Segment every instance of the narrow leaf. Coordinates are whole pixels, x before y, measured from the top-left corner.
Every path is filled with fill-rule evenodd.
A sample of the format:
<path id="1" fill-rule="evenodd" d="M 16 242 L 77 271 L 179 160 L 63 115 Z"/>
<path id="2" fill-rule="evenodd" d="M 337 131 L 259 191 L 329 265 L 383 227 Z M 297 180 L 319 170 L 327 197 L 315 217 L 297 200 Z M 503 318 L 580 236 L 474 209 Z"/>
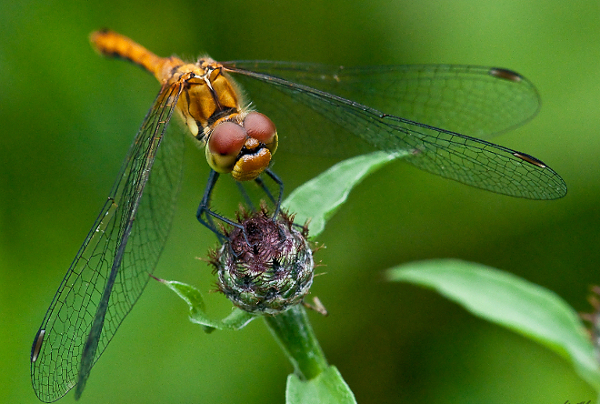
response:
<path id="1" fill-rule="evenodd" d="M 255 317 L 251 314 L 236 308 L 231 314 L 221 321 L 210 318 L 205 311 L 205 305 L 200 291 L 194 287 L 178 281 L 172 281 L 155 278 L 160 282 L 176 293 L 179 297 L 185 301 L 189 308 L 189 318 L 191 322 L 201 325 L 203 329 L 206 333 L 210 333 L 216 329 L 241 329 L 246 325 Z"/>
<path id="2" fill-rule="evenodd" d="M 546 346 L 571 362 L 579 376 L 600 393 L 600 369 L 590 340 L 578 315 L 569 305 L 553 292 L 508 273 L 482 265 L 455 260 L 433 260 L 406 264 L 388 270 L 387 277 L 390 281 L 398 281 L 407 282 L 430 288 L 462 306 L 476 316 L 510 329 Z"/>
<path id="3" fill-rule="evenodd" d="M 335 366 L 329 366 L 327 369 L 311 380 L 305 381 L 300 380 L 295 374 L 290 374 L 287 379 L 286 396 L 286 404 L 356 404 L 356 401 L 353 394 Z"/>
<path id="4" fill-rule="evenodd" d="M 296 214 L 296 223 L 302 223 L 310 218 L 309 233 L 313 238 L 322 232 L 327 221 L 347 199 L 349 192 L 367 176 L 389 162 L 408 154 L 408 152 L 377 152 L 342 161 L 316 177 L 294 190 L 282 205 L 291 212 Z"/>
<path id="5" fill-rule="evenodd" d="M 246 326 L 251 321 L 256 318 L 256 316 L 238 308 L 235 308 L 232 313 L 222 320 L 221 323 L 224 327 L 231 329 L 238 330 Z"/>

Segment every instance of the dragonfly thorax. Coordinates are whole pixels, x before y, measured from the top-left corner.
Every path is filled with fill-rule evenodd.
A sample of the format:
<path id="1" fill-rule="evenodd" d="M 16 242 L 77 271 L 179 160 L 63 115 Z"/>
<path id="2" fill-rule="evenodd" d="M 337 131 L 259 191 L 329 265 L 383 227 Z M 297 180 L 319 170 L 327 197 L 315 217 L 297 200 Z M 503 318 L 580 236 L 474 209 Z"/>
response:
<path id="1" fill-rule="evenodd" d="M 192 135 L 202 142 L 206 142 L 207 136 L 214 128 L 217 123 L 225 119 L 233 119 L 233 115 L 241 114 L 240 97 L 235 84 L 226 76 L 222 73 L 221 68 L 216 62 L 208 63 L 203 59 L 196 64 L 184 64 L 175 68 L 175 72 L 171 72 L 171 80 L 175 81 L 166 85 L 181 85 L 182 89 L 177 104 L 177 110 L 189 129 Z"/>

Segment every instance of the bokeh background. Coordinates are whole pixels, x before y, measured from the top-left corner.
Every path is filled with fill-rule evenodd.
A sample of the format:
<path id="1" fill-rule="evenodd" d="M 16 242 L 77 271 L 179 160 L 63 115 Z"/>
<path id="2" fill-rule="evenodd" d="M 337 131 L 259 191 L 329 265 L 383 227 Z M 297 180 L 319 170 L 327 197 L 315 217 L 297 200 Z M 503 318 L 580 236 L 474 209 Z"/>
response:
<path id="1" fill-rule="evenodd" d="M 433 257 L 452 257 L 484 263 L 513 273 L 555 291 L 579 311 L 590 310 L 585 300 L 588 285 L 600 282 L 600 10 L 598 1 L 518 0 L 404 1 L 360 0 L 253 1 L 86 2 L 37 0 L 0 3 L 0 348 L 0 403 L 36 403 L 29 376 L 30 345 L 46 308 L 107 195 L 131 141 L 159 87 L 153 78 L 132 65 L 100 58 L 88 44 L 89 33 L 106 26 L 130 36 L 158 54 L 193 58 L 205 52 L 218 60 L 267 59 L 355 65 L 370 64 L 451 63 L 507 67 L 522 73 L 536 85 L 544 102 L 537 118 L 521 128 L 493 139 L 500 144 L 535 155 L 552 166 L 569 184 L 567 198 L 550 202 L 520 200 L 480 191 L 421 172 L 403 163 L 394 163 L 359 186 L 319 239 L 327 248 L 318 253 L 327 274 L 316 278 L 313 290 L 332 314 L 326 319 L 312 312 L 313 325 L 330 362 L 338 367 L 360 402 L 495 403 L 558 403 L 594 400 L 593 391 L 575 375 L 565 360 L 528 340 L 476 318 L 428 290 L 382 282 L 381 270 L 405 262 Z M 167 289 L 152 282 L 92 372 L 81 403 L 282 403 L 290 365 L 260 320 L 239 332 L 216 332 L 208 336 L 188 321 L 185 305 Z M 207 292 L 215 287 L 207 264 L 195 259 L 216 244 L 213 236 L 195 221 L 194 214 L 208 171 L 200 151 L 188 148 L 184 183 L 174 227 L 155 275 L 192 283 Z M 299 183 L 292 175 L 303 166 L 320 167 L 320 160 L 302 156 L 278 162 L 276 168 L 289 185 Z M 206 293 L 209 309 L 216 315 L 226 315 L 231 306 L 221 295 Z M 239 197 L 234 188 L 223 188 L 220 198 Z M 72 392 L 62 402 L 74 402 Z"/>

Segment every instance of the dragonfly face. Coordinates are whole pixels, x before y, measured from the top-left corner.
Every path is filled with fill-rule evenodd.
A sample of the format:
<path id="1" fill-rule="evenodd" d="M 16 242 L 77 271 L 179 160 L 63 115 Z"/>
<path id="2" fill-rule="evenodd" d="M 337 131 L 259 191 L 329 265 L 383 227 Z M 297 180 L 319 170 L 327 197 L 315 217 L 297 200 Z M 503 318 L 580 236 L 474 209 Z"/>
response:
<path id="1" fill-rule="evenodd" d="M 160 58 L 129 39 L 108 30 L 92 34 L 92 42 L 100 53 L 130 60 L 152 73 L 161 82 L 161 89 L 134 140 L 111 192 L 55 295 L 34 340 L 30 357 L 32 382 L 36 394 L 44 402 L 56 401 L 76 385 L 76 398 L 80 396 L 92 368 L 143 291 L 156 265 L 170 230 L 183 164 L 183 137 L 164 133 L 174 112 L 181 117 L 196 140 L 205 147 L 208 162 L 212 169 L 197 217 L 207 212 L 211 191 L 220 173 L 230 173 L 238 181 L 255 180 L 260 185 L 263 172 L 280 184 L 279 201 L 265 190 L 273 203 L 278 207 L 283 186 L 268 167 L 277 148 L 337 157 L 363 153 L 373 150 L 409 151 L 404 160 L 425 171 L 488 191 L 530 199 L 555 199 L 566 195 L 566 185 L 559 175 L 537 158 L 478 138 L 510 129 L 527 121 L 537 112 L 539 101 L 537 92 L 531 83 L 516 73 L 505 69 L 465 66 L 388 66 L 360 68 L 258 61 L 218 62 L 204 57 L 193 65 L 175 57 Z M 260 113 L 250 109 L 230 75 L 243 84 Z"/>
<path id="2" fill-rule="evenodd" d="M 272 121 L 264 115 L 257 112 L 251 112 L 238 115 L 243 117 L 242 122 L 226 121 L 218 123 L 208 136 L 209 140 L 205 149 L 207 161 L 213 170 L 219 173 L 231 173 L 234 179 L 238 181 L 254 180 L 267 168 L 277 148 L 277 131 Z"/>

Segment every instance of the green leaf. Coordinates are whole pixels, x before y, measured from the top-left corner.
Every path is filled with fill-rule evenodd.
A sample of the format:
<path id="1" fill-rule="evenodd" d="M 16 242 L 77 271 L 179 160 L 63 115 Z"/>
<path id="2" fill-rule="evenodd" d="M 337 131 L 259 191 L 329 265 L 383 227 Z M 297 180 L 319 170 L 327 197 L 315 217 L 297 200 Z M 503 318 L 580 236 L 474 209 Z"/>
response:
<path id="1" fill-rule="evenodd" d="M 430 260 L 402 265 L 388 270 L 387 278 L 392 281 L 403 281 L 434 289 L 438 293 L 461 305 L 474 315 L 512 330 L 548 347 L 571 362 L 577 374 L 600 393 L 600 370 L 592 344 L 578 315 L 569 305 L 553 292 L 508 273 L 479 264 L 465 262 L 457 260 Z"/>
<path id="2" fill-rule="evenodd" d="M 353 394 L 335 366 L 329 366 L 327 369 L 311 380 L 305 381 L 300 380 L 295 374 L 290 374 L 287 379 L 286 398 L 286 404 L 348 404 L 356 403 L 355 399 Z"/>
<path id="3" fill-rule="evenodd" d="M 409 152 L 377 152 L 360 156 L 340 162 L 318 176 L 305 183 L 293 191 L 283 203 L 283 207 L 296 215 L 296 223 L 303 223 L 310 218 L 309 229 L 310 237 L 315 237 L 323 231 L 326 222 L 347 199 L 349 192 L 367 176 L 389 162 L 407 155 Z"/>
<path id="4" fill-rule="evenodd" d="M 222 320 L 221 323 L 224 327 L 231 329 L 238 330 L 246 326 L 250 322 L 258 316 L 256 316 L 251 314 L 245 311 L 238 308 L 235 308 L 232 313 Z"/>
<path id="5" fill-rule="evenodd" d="M 189 308 L 189 318 L 191 322 L 201 325 L 203 329 L 206 333 L 210 333 L 216 329 L 241 329 L 256 317 L 249 313 L 236 308 L 231 314 L 221 321 L 212 319 L 208 316 L 205 310 L 205 305 L 200 291 L 194 287 L 181 282 L 154 278 L 176 293 L 179 297 L 185 301 Z"/>

